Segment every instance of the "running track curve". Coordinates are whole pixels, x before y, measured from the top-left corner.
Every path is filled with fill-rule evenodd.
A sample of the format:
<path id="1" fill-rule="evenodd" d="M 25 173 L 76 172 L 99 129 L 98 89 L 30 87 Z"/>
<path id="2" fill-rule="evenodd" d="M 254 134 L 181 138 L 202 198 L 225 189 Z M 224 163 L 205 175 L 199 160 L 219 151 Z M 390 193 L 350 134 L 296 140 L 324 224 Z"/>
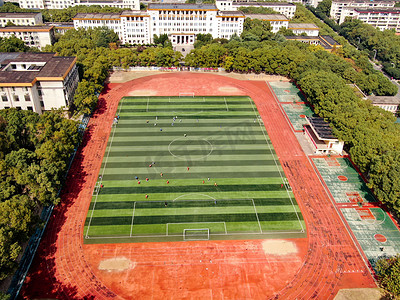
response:
<path id="1" fill-rule="evenodd" d="M 264 81 L 243 81 L 212 74 L 170 73 L 140 78 L 123 84 L 108 84 L 100 97 L 99 106 L 90 121 L 81 146 L 78 151 L 61 196 L 62 202 L 55 209 L 21 293 L 21 298 L 94 299 L 261 299 L 271 298 L 282 299 L 332 299 L 341 288 L 377 287 L 369 272 L 308 159 L 304 154 L 269 87 Z M 96 181 L 119 100 L 125 95 L 154 95 L 173 96 L 186 92 L 193 92 L 197 95 L 248 95 L 254 100 L 306 221 L 308 238 L 285 240 L 295 246 L 297 252 L 282 256 L 266 254 L 264 241 L 225 241 L 211 242 L 122 244 L 83 245 L 83 228 L 93 189 Z M 131 262 L 128 270 L 116 272 L 103 271 L 98 268 L 101 261 L 123 257 Z"/>

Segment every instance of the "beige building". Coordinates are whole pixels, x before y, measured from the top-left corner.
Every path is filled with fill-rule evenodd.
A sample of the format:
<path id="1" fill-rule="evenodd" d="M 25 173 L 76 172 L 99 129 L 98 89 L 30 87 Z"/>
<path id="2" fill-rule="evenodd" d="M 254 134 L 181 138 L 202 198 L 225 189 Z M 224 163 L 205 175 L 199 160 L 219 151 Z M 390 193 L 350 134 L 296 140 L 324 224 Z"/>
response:
<path id="1" fill-rule="evenodd" d="M 39 49 L 41 49 L 47 45 L 52 45 L 55 41 L 54 30 L 54 26 L 48 26 L 42 25 L 44 26 L 16 26 L 0 27 L 0 37 L 7 38 L 14 36 L 23 41 L 27 46 L 32 47 L 36 47 Z"/>
<path id="2" fill-rule="evenodd" d="M 70 7 L 81 5 L 88 6 L 94 5 L 98 5 L 102 7 L 112 7 L 125 9 L 140 10 L 140 4 L 139 0 L 18 0 L 20 8 L 39 9 L 64 9 Z"/>
<path id="3" fill-rule="evenodd" d="M 319 34 L 319 27 L 312 23 L 289 23 L 288 28 L 290 30 L 296 35 L 305 34 L 308 36 L 318 36 Z"/>
<path id="4" fill-rule="evenodd" d="M 286 16 L 279 14 L 245 14 L 246 19 L 247 18 L 256 19 L 264 21 L 269 21 L 271 25 L 272 29 L 270 30 L 274 33 L 277 33 L 282 27 L 284 28 L 288 28 L 289 24 L 289 20 Z"/>
<path id="5" fill-rule="evenodd" d="M 274 11 L 284 15 L 285 16 L 290 19 L 294 17 L 296 10 L 296 5 L 292 3 L 282 2 L 233 2 L 232 5 L 233 10 L 239 10 L 240 7 L 259 7 L 268 8 L 274 10 Z"/>
<path id="6" fill-rule="evenodd" d="M 0 13 L 0 27 L 4 27 L 10 22 L 14 24 L 16 26 L 29 26 L 42 25 L 43 23 L 43 18 L 41 13 L 32 12 L 28 12 L 26 13 Z"/>
<path id="7" fill-rule="evenodd" d="M 0 109 L 14 108 L 34 111 L 40 114 L 44 111 L 54 108 L 68 107 L 73 101 L 74 94 L 79 80 L 75 57 L 60 57 L 55 55 L 55 53 L 0 53 Z"/>

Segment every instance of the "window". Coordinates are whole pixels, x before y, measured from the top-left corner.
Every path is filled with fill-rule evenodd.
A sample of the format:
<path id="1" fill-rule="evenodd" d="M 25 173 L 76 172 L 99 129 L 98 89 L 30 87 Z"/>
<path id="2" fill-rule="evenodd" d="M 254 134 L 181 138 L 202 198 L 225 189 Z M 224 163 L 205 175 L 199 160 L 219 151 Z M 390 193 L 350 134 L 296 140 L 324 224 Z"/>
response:
<path id="1" fill-rule="evenodd" d="M 16 110 L 21 110 L 21 107 L 18 106 L 14 108 L 18 109 Z"/>
<path id="2" fill-rule="evenodd" d="M 32 106 L 27 106 L 27 110 L 33 111 L 33 110 Z"/>
<path id="3" fill-rule="evenodd" d="M 6 95 L 2 95 L 1 98 L 2 96 L 2 101 L 4 102 L 8 102 L 8 99 Z"/>
<path id="4" fill-rule="evenodd" d="M 13 95 L 13 100 L 17 102 L 19 101 L 19 96 L 17 95 Z"/>
<path id="5" fill-rule="evenodd" d="M 25 101 L 31 101 L 30 96 L 29 94 L 26 94 L 24 95 Z"/>
<path id="6" fill-rule="evenodd" d="M 44 103 L 45 102 L 41 101 L 40 102 L 41 107 L 44 107 Z"/>

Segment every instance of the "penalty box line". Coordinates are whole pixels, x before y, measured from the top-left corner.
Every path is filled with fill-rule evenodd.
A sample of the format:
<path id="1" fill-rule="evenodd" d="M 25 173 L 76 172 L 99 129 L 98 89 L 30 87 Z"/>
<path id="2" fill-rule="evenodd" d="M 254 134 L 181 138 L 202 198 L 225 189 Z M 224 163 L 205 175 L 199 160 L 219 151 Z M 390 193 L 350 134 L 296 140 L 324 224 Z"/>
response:
<path id="1" fill-rule="evenodd" d="M 168 232 L 168 226 L 171 225 L 191 224 L 222 224 L 224 225 L 225 235 L 229 234 L 227 233 L 226 222 L 222 221 L 220 222 L 192 222 L 174 223 L 166 223 L 166 236 L 177 236 L 175 235 L 169 235 Z M 195 229 L 207 229 L 205 228 L 192 228 Z"/>
<path id="2" fill-rule="evenodd" d="M 193 202 L 195 201 L 197 202 L 202 201 L 206 202 L 225 201 L 251 201 L 251 204 L 248 206 L 253 206 L 255 215 L 256 217 L 260 232 L 258 233 L 262 234 L 264 233 L 262 229 L 257 210 L 253 198 L 249 198 L 251 199 L 213 199 L 209 200 L 207 199 L 193 200 L 195 199 L 187 200 L 183 200 L 179 202 Z M 222 221 L 218 222 L 192 222 L 186 223 L 188 222 L 182 223 L 166 223 L 166 236 L 168 236 L 168 224 L 205 224 L 222 223 L 224 224 L 225 234 L 225 235 L 229 234 L 227 232 L 226 223 L 225 221 Z M 130 229 L 130 237 L 133 237 L 133 232 L 135 213 L 136 207 L 136 203 L 139 201 L 135 201 L 132 213 L 132 219 Z M 153 202 L 164 202 L 166 201 L 145 201 L 146 203 Z M 171 202 L 178 202 L 175 198 L 174 200 L 170 201 Z M 142 202 L 144 201 L 140 201 L 138 202 Z"/>

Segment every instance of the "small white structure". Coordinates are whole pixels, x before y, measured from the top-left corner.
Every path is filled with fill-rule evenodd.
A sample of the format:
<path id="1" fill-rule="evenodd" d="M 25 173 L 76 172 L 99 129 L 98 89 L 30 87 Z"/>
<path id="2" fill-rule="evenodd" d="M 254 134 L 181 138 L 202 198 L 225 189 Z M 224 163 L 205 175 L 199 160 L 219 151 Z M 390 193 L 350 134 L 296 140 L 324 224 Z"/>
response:
<path id="1" fill-rule="evenodd" d="M 340 141 L 332 134 L 332 130 L 329 124 L 323 118 L 315 117 L 305 117 L 309 125 L 304 125 L 304 133 L 307 139 L 313 147 L 316 154 L 337 154 L 341 155 L 343 151 L 344 142 Z"/>
<path id="2" fill-rule="evenodd" d="M 41 49 L 47 45 L 51 45 L 55 42 L 54 27 L 50 26 L 42 25 L 44 26 L 16 26 L 0 27 L 0 37 L 8 38 L 14 36 L 22 40 L 27 46 L 32 47 L 36 47 L 39 49 Z"/>
<path id="3" fill-rule="evenodd" d="M 0 13 L 0 27 L 4 27 L 10 22 L 14 24 L 16 26 L 29 26 L 42 25 L 43 23 L 43 18 L 41 13 L 39 11 L 38 13 L 34 12 L 20 13 L 15 12 L 13 13 Z"/>
<path id="4" fill-rule="evenodd" d="M 56 56 L 55 53 L 17 53 L 0 53 L 0 109 L 14 108 L 34 111 L 40 114 L 44 111 L 54 108 L 67 107 L 72 103 L 76 88 L 79 80 L 75 57 L 64 57 Z"/>
<path id="5" fill-rule="evenodd" d="M 308 36 L 313 36 L 315 37 L 319 35 L 319 27 L 312 23 L 289 23 L 288 28 L 290 30 L 296 35 L 305 34 Z"/>
<path id="6" fill-rule="evenodd" d="M 379 107 L 394 114 L 395 114 L 399 111 L 400 99 L 394 96 L 369 96 L 368 98 L 372 103 L 372 105 Z"/>

